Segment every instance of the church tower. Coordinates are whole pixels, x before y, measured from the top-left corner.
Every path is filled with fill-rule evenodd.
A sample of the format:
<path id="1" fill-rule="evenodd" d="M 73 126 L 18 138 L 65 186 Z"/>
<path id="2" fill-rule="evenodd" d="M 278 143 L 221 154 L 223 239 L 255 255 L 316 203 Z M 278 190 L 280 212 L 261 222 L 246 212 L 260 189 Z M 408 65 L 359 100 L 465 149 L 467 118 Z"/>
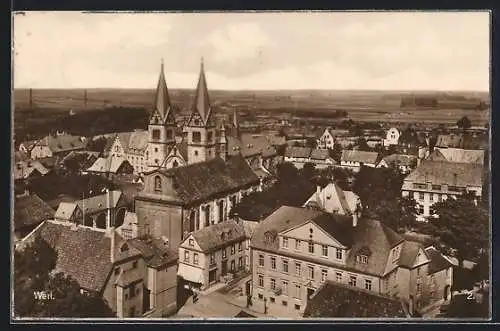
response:
<path id="1" fill-rule="evenodd" d="M 240 139 L 241 137 L 241 135 L 239 123 L 239 118 L 237 109 L 235 108 L 233 112 L 233 118 L 231 130 L 232 131 L 231 134 L 234 138 Z"/>
<path id="2" fill-rule="evenodd" d="M 218 148 L 219 156 L 221 159 L 226 160 L 228 155 L 228 143 L 226 135 L 226 130 L 224 121 L 222 121 L 220 128 L 220 132 L 218 140 L 219 150 Z"/>
<path id="3" fill-rule="evenodd" d="M 162 59 L 160 73 L 154 103 L 154 108 L 149 119 L 148 130 L 148 144 L 146 157 L 149 170 L 161 167 L 164 161 L 169 154 L 171 150 L 175 145 L 175 135 L 176 125 L 173 107 L 170 100 L 166 83 L 164 71 L 164 65 Z"/>
<path id="4" fill-rule="evenodd" d="M 203 60 L 202 58 L 200 72 L 195 97 L 193 101 L 190 117 L 185 128 L 187 135 L 187 150 L 188 164 L 208 161 L 216 157 L 216 147 L 217 143 L 216 134 L 216 125 L 213 116 L 209 98 L 204 68 Z"/>

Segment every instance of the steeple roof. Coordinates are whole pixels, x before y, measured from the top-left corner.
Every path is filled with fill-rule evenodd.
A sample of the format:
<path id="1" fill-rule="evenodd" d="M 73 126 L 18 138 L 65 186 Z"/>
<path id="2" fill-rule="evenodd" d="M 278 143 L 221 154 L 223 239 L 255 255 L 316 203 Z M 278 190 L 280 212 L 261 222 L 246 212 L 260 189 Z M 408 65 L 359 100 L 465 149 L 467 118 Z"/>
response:
<path id="1" fill-rule="evenodd" d="M 197 86 L 195 98 L 193 104 L 193 112 L 197 111 L 201 117 L 204 123 L 207 123 L 209 118 L 211 114 L 211 109 L 208 91 L 204 69 L 203 57 L 201 60 L 201 65 L 198 83 Z"/>
<path id="2" fill-rule="evenodd" d="M 161 68 L 157 88 L 156 90 L 154 106 L 156 111 L 158 111 L 164 122 L 165 122 L 171 110 L 171 103 L 166 82 L 164 71 L 163 59 L 161 62 Z"/>

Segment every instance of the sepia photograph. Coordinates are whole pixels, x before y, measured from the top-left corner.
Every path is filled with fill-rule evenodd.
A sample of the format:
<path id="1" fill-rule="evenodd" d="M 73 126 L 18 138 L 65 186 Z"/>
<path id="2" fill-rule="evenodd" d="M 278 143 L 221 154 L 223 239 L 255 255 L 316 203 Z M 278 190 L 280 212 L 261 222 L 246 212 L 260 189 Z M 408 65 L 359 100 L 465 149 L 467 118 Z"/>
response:
<path id="1" fill-rule="evenodd" d="M 114 321 L 266 320 L 487 321 L 491 318 L 491 178 L 490 11 L 136 12 L 25 11 L 12 13 L 11 236 L 11 323 L 93 320 Z"/>

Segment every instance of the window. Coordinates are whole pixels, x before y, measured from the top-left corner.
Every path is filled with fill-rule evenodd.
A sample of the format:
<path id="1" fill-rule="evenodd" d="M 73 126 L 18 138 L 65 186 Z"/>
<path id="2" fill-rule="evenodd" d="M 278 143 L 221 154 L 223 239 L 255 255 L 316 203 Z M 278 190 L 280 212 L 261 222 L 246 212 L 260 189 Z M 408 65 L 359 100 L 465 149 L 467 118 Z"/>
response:
<path id="1" fill-rule="evenodd" d="M 189 239 L 189 246 L 192 246 L 193 248 L 194 244 L 194 239 Z"/>
<path id="2" fill-rule="evenodd" d="M 262 275 L 258 275 L 258 286 L 260 287 L 264 287 L 264 276 Z"/>
<path id="3" fill-rule="evenodd" d="M 190 254 L 189 251 L 185 250 L 184 253 L 184 261 L 189 262 L 190 258 Z"/>
<path id="4" fill-rule="evenodd" d="M 414 183 L 413 186 L 414 188 L 419 189 L 427 189 L 427 184 Z"/>
<path id="5" fill-rule="evenodd" d="M 297 284 L 295 284 L 295 292 L 294 297 L 296 298 L 300 298 L 301 286 Z"/>
<path id="6" fill-rule="evenodd" d="M 432 185 L 432 190 L 439 190 L 437 191 L 441 190 L 441 185 Z"/>
<path id="7" fill-rule="evenodd" d="M 328 255 L 328 246 L 326 245 L 322 245 L 322 256 L 327 257 Z"/>
<path id="8" fill-rule="evenodd" d="M 287 237 L 283 237 L 283 248 L 288 248 L 288 239 Z"/>
<path id="9" fill-rule="evenodd" d="M 193 256 L 193 264 L 198 265 L 198 253 L 194 253 Z"/>
<path id="10" fill-rule="evenodd" d="M 368 257 L 365 255 L 357 255 L 356 258 L 356 262 L 358 263 L 367 264 L 368 262 Z"/>
<path id="11" fill-rule="evenodd" d="M 131 284 L 133 285 L 130 285 L 129 290 L 129 297 L 131 298 L 135 297 L 136 293 L 135 288 L 135 284 Z"/>
<path id="12" fill-rule="evenodd" d="M 137 268 L 138 262 L 136 261 L 134 261 L 132 265 L 132 268 L 135 269 Z"/>
<path id="13" fill-rule="evenodd" d="M 283 280 L 282 283 L 282 292 L 284 295 L 288 295 L 288 281 Z"/>
<path id="14" fill-rule="evenodd" d="M 273 297 L 271 297 L 269 298 L 271 303 L 275 303 L 275 298 Z"/>
<path id="15" fill-rule="evenodd" d="M 120 273 L 120 269 L 118 266 L 116 269 L 115 267 L 114 274 L 117 275 Z"/>
<path id="16" fill-rule="evenodd" d="M 434 194 L 431 193 L 429 196 L 431 203 L 434 199 Z"/>
<path id="17" fill-rule="evenodd" d="M 235 262 L 233 259 L 230 264 L 230 269 L 231 271 L 235 271 Z"/>
<path id="18" fill-rule="evenodd" d="M 365 281 L 365 289 L 368 290 L 372 290 L 372 281 L 367 279 Z"/>
<path id="19" fill-rule="evenodd" d="M 158 148 L 156 146 L 154 149 L 154 152 L 158 152 Z"/>
<path id="20" fill-rule="evenodd" d="M 421 294 L 422 290 L 422 287 L 420 283 L 417 283 L 417 294 Z"/>
<path id="21" fill-rule="evenodd" d="M 350 276 L 349 278 L 349 282 L 348 284 L 352 286 L 356 286 L 356 282 L 357 280 L 356 276 Z"/>
<path id="22" fill-rule="evenodd" d="M 171 138 L 172 140 L 173 134 L 172 130 L 167 130 L 166 133 L 166 138 L 170 140 Z"/>
<path id="23" fill-rule="evenodd" d="M 326 269 L 322 269 L 321 272 L 321 280 L 322 282 L 326 281 L 328 272 Z"/>
<path id="24" fill-rule="evenodd" d="M 300 310 L 301 306 L 299 304 L 295 304 L 294 307 L 296 310 Z"/>
<path id="25" fill-rule="evenodd" d="M 215 264 L 215 255 L 216 254 L 212 253 L 210 255 L 210 264 Z"/>
<path id="26" fill-rule="evenodd" d="M 336 248 L 336 257 L 339 261 L 340 260 L 343 258 L 342 249 L 338 248 Z"/>
<path id="27" fill-rule="evenodd" d="M 287 301 L 283 300 L 282 303 L 283 306 L 287 306 Z"/>
<path id="28" fill-rule="evenodd" d="M 311 241 L 309 241 L 308 244 L 308 252 L 310 253 L 314 253 L 314 243 Z"/>
<path id="29" fill-rule="evenodd" d="M 264 255 L 260 254 L 259 257 L 259 266 L 262 267 L 264 266 Z"/>
<path id="30" fill-rule="evenodd" d="M 299 239 L 295 239 L 295 248 L 296 250 L 300 250 L 301 241 Z"/>
<path id="31" fill-rule="evenodd" d="M 223 259 L 227 258 L 227 248 L 224 248 L 222 251 L 222 257 Z"/>
<path id="32" fill-rule="evenodd" d="M 239 269 L 243 268 L 243 259 L 244 258 L 240 257 L 238 259 L 238 267 Z"/>
<path id="33" fill-rule="evenodd" d="M 313 280 L 314 278 L 314 267 L 312 266 L 308 266 L 308 278 Z"/>
<path id="34" fill-rule="evenodd" d="M 296 276 L 300 276 L 301 274 L 301 264 L 297 262 L 295 265 L 295 272 Z"/>
<path id="35" fill-rule="evenodd" d="M 342 282 L 342 277 L 343 279 L 342 275 L 343 276 L 341 272 L 336 272 L 336 281 L 340 283 Z"/>
<path id="36" fill-rule="evenodd" d="M 438 202 L 442 202 L 442 195 L 440 194 L 437 195 L 438 201 Z"/>
<path id="37" fill-rule="evenodd" d="M 243 246 L 241 241 L 238 245 L 238 251 L 242 252 L 241 251 L 243 250 Z"/>
<path id="38" fill-rule="evenodd" d="M 211 142 L 213 138 L 213 134 L 212 132 L 208 132 L 207 137 L 208 142 Z"/>
<path id="39" fill-rule="evenodd" d="M 153 140 L 159 140 L 160 138 L 160 130 L 158 129 L 153 129 L 152 132 L 152 136 Z"/>
<path id="40" fill-rule="evenodd" d="M 283 272 L 288 273 L 289 271 L 289 267 L 288 260 L 284 259 L 283 258 L 282 264 L 282 268 Z"/>
<path id="41" fill-rule="evenodd" d="M 276 257 L 270 257 L 271 267 L 271 269 L 276 270 Z"/>
<path id="42" fill-rule="evenodd" d="M 162 191 L 162 187 L 161 178 L 160 176 L 155 176 L 154 179 L 154 191 L 156 192 L 160 192 Z"/>
<path id="43" fill-rule="evenodd" d="M 195 157 L 196 156 L 198 156 L 198 152 L 196 149 L 194 152 Z"/>
<path id="44" fill-rule="evenodd" d="M 235 245 L 232 245 L 231 248 L 231 255 L 234 255 L 235 253 Z"/>
<path id="45" fill-rule="evenodd" d="M 192 141 L 195 142 L 201 142 L 201 133 L 196 131 L 195 131 L 193 132 L 192 133 Z"/>
<path id="46" fill-rule="evenodd" d="M 270 289 L 274 291 L 276 288 L 276 279 L 272 278 L 270 280 Z"/>
<path id="47" fill-rule="evenodd" d="M 418 195 L 418 199 L 422 201 L 423 199 L 424 201 L 424 193 L 423 192 L 419 192 Z"/>

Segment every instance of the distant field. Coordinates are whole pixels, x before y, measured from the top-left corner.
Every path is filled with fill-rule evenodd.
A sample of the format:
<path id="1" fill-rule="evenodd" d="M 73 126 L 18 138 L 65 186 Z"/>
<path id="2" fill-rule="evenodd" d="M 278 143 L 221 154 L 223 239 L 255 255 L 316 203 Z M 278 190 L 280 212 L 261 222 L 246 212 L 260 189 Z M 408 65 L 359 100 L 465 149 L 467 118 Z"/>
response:
<path id="1" fill-rule="evenodd" d="M 356 121 L 411 122 L 434 123 L 455 123 L 461 116 L 466 116 L 472 121 L 473 125 L 483 125 L 489 122 L 490 114 L 489 110 L 460 109 L 456 107 L 448 109 L 400 109 L 401 96 L 412 94 L 408 92 L 360 91 L 223 91 L 212 90 L 210 94 L 212 103 L 219 108 L 228 111 L 236 107 L 243 110 L 271 112 L 276 109 L 292 111 L 296 109 L 305 110 L 311 109 L 328 111 L 343 110 L 348 111 L 348 117 Z M 87 108 L 91 109 L 108 107 L 113 106 L 126 107 L 151 108 L 154 96 L 154 90 L 136 89 L 87 89 Z M 67 90 L 33 90 L 32 99 L 34 107 L 53 110 L 65 113 L 72 109 L 76 111 L 84 111 L 84 89 L 69 89 Z M 457 97 L 464 98 L 465 103 L 478 102 L 483 100 L 489 103 L 489 97 L 488 93 L 458 92 L 451 93 L 435 92 L 425 92 L 425 94 L 435 96 L 440 100 Z M 179 106 L 184 113 L 188 111 L 194 92 L 193 90 L 171 90 L 170 95 L 173 102 Z M 25 108 L 29 106 L 29 90 L 14 90 L 14 104 L 16 109 Z"/>

